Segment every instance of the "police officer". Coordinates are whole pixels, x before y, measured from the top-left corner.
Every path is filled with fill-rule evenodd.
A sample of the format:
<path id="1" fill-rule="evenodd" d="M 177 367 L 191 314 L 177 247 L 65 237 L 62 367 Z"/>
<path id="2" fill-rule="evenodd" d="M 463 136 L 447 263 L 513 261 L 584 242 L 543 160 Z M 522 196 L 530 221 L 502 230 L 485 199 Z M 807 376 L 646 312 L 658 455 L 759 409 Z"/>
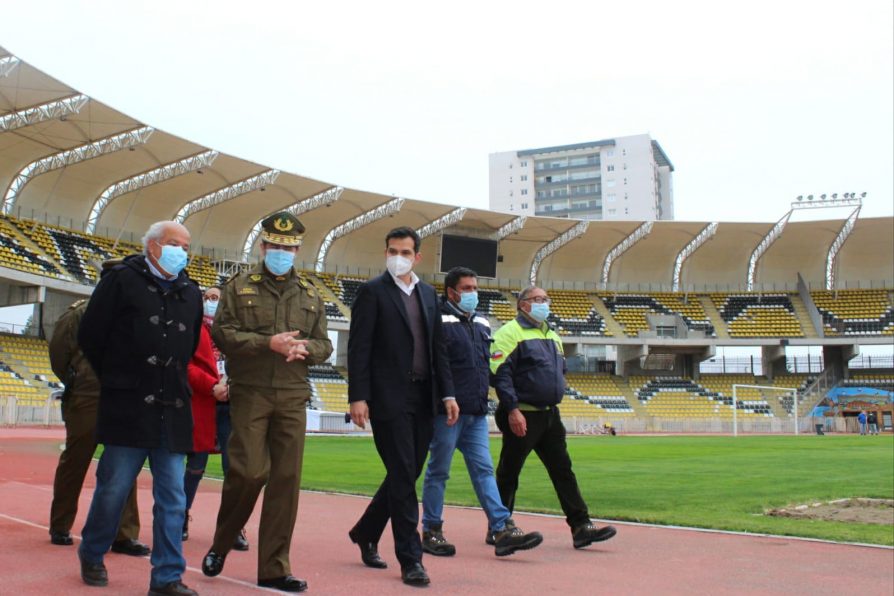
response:
<path id="1" fill-rule="evenodd" d="M 50 515 L 50 536 L 52 544 L 65 546 L 74 544 L 70 532 L 78 510 L 78 502 L 84 479 L 97 446 L 96 437 L 97 410 L 100 388 L 98 379 L 78 346 L 77 339 L 78 328 L 87 304 L 87 300 L 78 300 L 59 318 L 49 343 L 49 356 L 53 372 L 66 384 L 62 402 L 62 414 L 66 430 L 66 443 L 56 469 Z M 117 535 L 111 551 L 134 556 L 147 556 L 150 552 L 149 547 L 138 541 L 140 527 L 135 484 L 129 496 L 121 517 Z"/>
<path id="2" fill-rule="evenodd" d="M 305 230 L 301 222 L 289 212 L 279 212 L 262 221 L 261 246 L 262 261 L 249 271 L 237 275 L 226 282 L 212 330 L 212 339 L 227 359 L 232 430 L 228 446 L 230 463 L 226 476 L 213 544 L 203 560 L 202 571 L 210 577 L 222 572 L 226 555 L 249 518 L 262 488 L 266 485 L 259 534 L 258 585 L 290 592 L 305 591 L 308 583 L 291 575 L 289 551 L 297 510 L 306 422 L 306 405 L 311 395 L 308 380 L 308 365 L 325 362 L 333 350 L 327 332 L 324 303 L 310 283 L 292 268 Z"/>

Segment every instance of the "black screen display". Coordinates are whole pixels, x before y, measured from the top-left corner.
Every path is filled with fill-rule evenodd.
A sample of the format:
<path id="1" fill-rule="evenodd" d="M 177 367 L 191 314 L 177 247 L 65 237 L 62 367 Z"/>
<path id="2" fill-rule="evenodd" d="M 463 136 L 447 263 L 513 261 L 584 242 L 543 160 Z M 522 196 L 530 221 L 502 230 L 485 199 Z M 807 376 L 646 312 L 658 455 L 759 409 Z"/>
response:
<path id="1" fill-rule="evenodd" d="M 441 272 L 445 273 L 455 266 L 462 266 L 472 269 L 481 277 L 495 278 L 498 252 L 498 242 L 493 240 L 474 238 L 459 236 L 443 235 L 441 250 Z"/>

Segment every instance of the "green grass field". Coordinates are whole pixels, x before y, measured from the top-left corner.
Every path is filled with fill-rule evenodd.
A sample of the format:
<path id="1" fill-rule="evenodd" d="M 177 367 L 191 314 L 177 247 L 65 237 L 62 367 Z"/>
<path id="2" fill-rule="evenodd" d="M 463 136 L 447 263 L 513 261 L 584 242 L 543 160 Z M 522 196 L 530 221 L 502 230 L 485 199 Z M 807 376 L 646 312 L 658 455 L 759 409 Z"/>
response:
<path id="1" fill-rule="evenodd" d="M 850 436 L 761 436 L 751 437 L 679 436 L 649 437 L 623 436 L 569 437 L 569 449 L 581 489 L 593 517 L 621 520 L 894 545 L 894 526 L 769 517 L 762 514 L 769 508 L 849 497 L 894 498 L 894 438 L 889 435 L 872 437 Z M 372 495 L 384 476 L 384 470 L 369 437 L 307 437 L 302 486 L 306 489 Z M 561 513 L 558 502 L 541 462 L 532 453 L 522 474 L 516 508 L 521 511 Z M 460 454 L 454 460 L 446 498 L 449 503 L 478 506 Z M 219 456 L 210 461 L 208 474 L 220 476 Z M 490 446 L 496 462 L 499 454 L 500 438 L 493 437 Z"/>

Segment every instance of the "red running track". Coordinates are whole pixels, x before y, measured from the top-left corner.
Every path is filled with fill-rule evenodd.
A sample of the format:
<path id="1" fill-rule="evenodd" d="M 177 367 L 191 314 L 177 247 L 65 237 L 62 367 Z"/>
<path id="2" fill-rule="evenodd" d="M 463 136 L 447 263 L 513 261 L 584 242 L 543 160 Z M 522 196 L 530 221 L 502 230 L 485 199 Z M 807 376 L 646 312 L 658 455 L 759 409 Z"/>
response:
<path id="1" fill-rule="evenodd" d="M 446 534 L 458 546 L 455 558 L 426 557 L 424 562 L 433 580 L 427 594 L 730 594 L 891 595 L 894 591 L 894 550 L 888 549 L 760 536 L 749 536 L 617 523 L 618 536 L 602 545 L 575 551 L 563 518 L 518 514 L 514 517 L 523 529 L 542 531 L 546 541 L 537 549 L 498 559 L 483 542 L 486 524 L 482 511 L 451 507 L 446 514 Z M 80 581 L 76 548 L 50 545 L 47 530 L 53 475 L 63 433 L 57 430 L 0 429 L 0 595 L 146 594 L 149 578 L 149 560 L 110 553 L 105 560 L 111 578 L 108 588 L 90 588 Z M 390 566 L 386 571 L 364 568 L 346 533 L 367 504 L 366 498 L 303 492 L 292 547 L 292 573 L 309 581 L 310 593 L 354 596 L 414 592 L 400 582 L 390 534 L 386 532 L 379 549 Z M 222 576 L 207 579 L 200 571 L 201 559 L 210 544 L 219 501 L 220 482 L 204 481 L 193 507 L 189 541 L 184 544 L 188 568 L 183 581 L 204 596 L 272 592 L 255 586 L 258 510 L 246 528 L 253 547 L 248 553 L 231 552 Z M 145 470 L 139 479 L 139 501 L 143 528 L 141 539 L 151 544 L 151 477 Z M 74 532 L 78 537 L 90 502 L 94 481 L 92 470 L 88 475 Z"/>

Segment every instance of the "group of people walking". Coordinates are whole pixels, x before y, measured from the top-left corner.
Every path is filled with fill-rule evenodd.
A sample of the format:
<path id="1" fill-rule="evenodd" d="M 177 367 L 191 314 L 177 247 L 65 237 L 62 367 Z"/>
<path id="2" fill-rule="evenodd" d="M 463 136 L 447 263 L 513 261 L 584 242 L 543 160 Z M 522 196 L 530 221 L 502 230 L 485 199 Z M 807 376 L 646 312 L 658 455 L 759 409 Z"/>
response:
<path id="1" fill-rule="evenodd" d="M 210 452 L 220 449 L 225 477 L 213 541 L 201 564 L 205 576 L 220 575 L 230 551 L 249 549 L 244 529 L 264 488 L 258 540 L 257 585 L 289 592 L 305 591 L 307 582 L 292 575 L 289 552 L 297 514 L 310 387 L 307 366 L 327 361 L 331 353 L 323 298 L 292 265 L 305 231 L 301 222 L 287 211 L 263 220 L 259 264 L 222 285 L 201 291 L 186 275 L 190 237 L 186 227 L 171 221 L 154 223 L 143 238 L 144 253 L 107 264 L 89 302 L 73 305 L 59 321 L 49 345 L 54 372 L 67 384 L 62 406 L 68 439 L 56 473 L 50 530 L 51 543 L 69 546 L 79 492 L 97 442 L 104 446 L 97 469 L 96 486 L 78 550 L 83 582 L 96 586 L 109 585 L 104 556 L 109 551 L 151 557 L 150 595 L 196 595 L 181 579 L 186 566 L 181 543 L 189 538 L 190 513 Z M 485 540 L 500 557 L 536 547 L 544 540 L 539 532 L 524 532 L 512 520 L 519 475 L 531 450 L 543 461 L 565 514 L 575 549 L 613 537 L 615 528 L 594 526 L 574 475 L 558 407 L 565 389 L 562 343 L 547 321 L 550 299 L 543 289 L 531 286 L 519 293 L 517 318 L 491 334 L 487 318 L 477 314 L 477 274 L 458 267 L 448 273 L 443 298 L 412 271 L 421 260 L 420 237 L 412 228 L 395 228 L 385 238 L 386 272 L 362 285 L 353 304 L 348 345 L 350 418 L 362 429 L 371 424 L 376 449 L 387 471 L 383 482 L 348 535 L 368 568 L 388 568 L 377 546 L 389 520 L 403 583 L 417 587 L 430 584 L 422 553 L 451 557 L 457 550 L 444 534 L 444 491 L 453 455 L 459 449 L 488 522 Z M 153 548 L 138 541 L 136 479 L 147 458 L 153 475 Z M 487 402 L 490 385 L 500 399 L 495 419 L 504 439 L 495 476 L 489 449 Z M 429 457 L 423 488 L 422 537 L 415 483 Z"/>

